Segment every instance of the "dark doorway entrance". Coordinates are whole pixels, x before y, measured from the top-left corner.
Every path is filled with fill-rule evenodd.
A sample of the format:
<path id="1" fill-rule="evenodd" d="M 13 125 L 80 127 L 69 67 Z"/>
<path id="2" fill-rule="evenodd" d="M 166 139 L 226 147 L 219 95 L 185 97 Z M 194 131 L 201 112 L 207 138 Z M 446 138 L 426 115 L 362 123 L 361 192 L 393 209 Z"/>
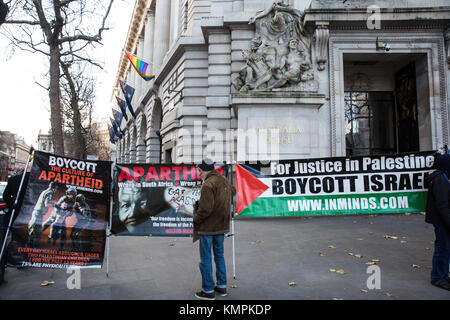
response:
<path id="1" fill-rule="evenodd" d="M 396 148 L 394 123 L 395 113 L 394 97 L 392 92 L 357 92 L 351 91 L 345 93 L 345 104 L 346 108 L 345 112 L 346 120 L 346 154 L 349 156 L 375 154 L 394 153 Z"/>
<path id="2" fill-rule="evenodd" d="M 398 152 L 410 152 L 419 150 L 419 136 L 417 103 L 417 99 L 415 63 L 412 62 L 397 72 L 395 76 L 396 96 L 396 102 L 397 110 L 396 114 L 397 120 L 397 128 Z"/>
<path id="3" fill-rule="evenodd" d="M 345 122 L 346 156 L 359 155 L 383 154 L 429 150 L 431 143 L 431 132 L 427 60 L 426 54 L 344 54 L 344 84 Z"/>

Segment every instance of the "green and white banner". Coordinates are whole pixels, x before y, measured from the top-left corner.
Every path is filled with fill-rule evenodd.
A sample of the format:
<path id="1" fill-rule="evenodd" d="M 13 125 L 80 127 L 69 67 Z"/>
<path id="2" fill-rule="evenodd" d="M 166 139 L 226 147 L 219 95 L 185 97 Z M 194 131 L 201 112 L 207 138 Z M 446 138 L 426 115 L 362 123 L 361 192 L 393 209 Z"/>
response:
<path id="1" fill-rule="evenodd" d="M 321 158 L 316 159 L 284 160 L 274 162 L 252 164 L 248 163 L 236 165 L 236 180 L 238 192 L 237 214 L 241 216 L 257 217 L 266 216 L 293 216 L 392 213 L 421 212 L 425 211 L 427 194 L 424 185 L 425 177 L 432 172 L 434 163 L 434 151 L 429 152 L 353 157 Z"/>

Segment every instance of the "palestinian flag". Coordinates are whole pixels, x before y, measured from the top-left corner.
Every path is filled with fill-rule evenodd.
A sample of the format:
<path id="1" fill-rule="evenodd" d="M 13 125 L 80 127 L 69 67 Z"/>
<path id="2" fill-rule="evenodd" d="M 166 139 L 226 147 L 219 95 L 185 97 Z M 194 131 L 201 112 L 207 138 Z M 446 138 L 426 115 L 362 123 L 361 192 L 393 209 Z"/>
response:
<path id="1" fill-rule="evenodd" d="M 258 197 L 262 195 L 269 187 L 260 180 L 253 174 L 249 172 L 255 170 L 245 165 L 236 164 L 236 175 L 237 197 L 237 204 L 236 215 L 252 215 L 252 210 L 260 209 L 257 203 L 255 208 L 252 205 Z"/>

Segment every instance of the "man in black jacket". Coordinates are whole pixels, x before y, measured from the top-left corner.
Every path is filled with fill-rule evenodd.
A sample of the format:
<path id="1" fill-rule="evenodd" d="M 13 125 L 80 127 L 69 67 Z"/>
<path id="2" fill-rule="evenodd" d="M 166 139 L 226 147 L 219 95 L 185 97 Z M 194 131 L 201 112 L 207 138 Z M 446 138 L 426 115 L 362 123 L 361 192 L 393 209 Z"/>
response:
<path id="1" fill-rule="evenodd" d="M 14 206 L 19 189 L 23 174 L 24 173 L 9 177 L 8 182 L 3 194 L 4 200 L 6 202 L 8 210 L 7 214 L 3 221 L 4 224 L 0 227 L 0 248 L 3 243 L 6 232 L 9 225 L 10 219 Z M 30 173 L 26 171 L 21 192 L 18 199 L 16 209 L 14 213 L 13 222 L 17 216 L 17 210 L 21 207 L 23 200 Z M 7 257 L 6 247 L 2 258 L 0 262 L 0 284 L 4 283 L 4 276 Z"/>
<path id="2" fill-rule="evenodd" d="M 425 186 L 428 190 L 427 208 L 425 222 L 433 224 L 436 238 L 435 241 L 434 253 L 432 261 L 431 284 L 450 291 L 449 267 L 450 257 L 450 183 L 449 179 L 450 175 L 450 154 L 438 155 L 435 161 L 435 166 L 436 170 L 429 176 L 425 180 Z"/>

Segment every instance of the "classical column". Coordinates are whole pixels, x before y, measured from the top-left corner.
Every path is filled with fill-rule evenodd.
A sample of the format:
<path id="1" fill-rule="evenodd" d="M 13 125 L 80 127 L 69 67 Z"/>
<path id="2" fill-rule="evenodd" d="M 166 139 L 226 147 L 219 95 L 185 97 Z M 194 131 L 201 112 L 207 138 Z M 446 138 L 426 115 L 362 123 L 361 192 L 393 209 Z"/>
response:
<path id="1" fill-rule="evenodd" d="M 143 52 L 143 60 L 148 63 L 147 71 L 146 74 L 149 75 L 153 74 L 153 57 L 154 45 L 153 47 L 154 39 L 154 35 L 155 15 L 153 10 L 148 10 L 147 15 L 146 22 L 144 28 L 145 28 Z M 142 81 L 141 84 L 142 95 L 145 95 L 150 87 L 153 83 L 153 81 Z"/>
<path id="2" fill-rule="evenodd" d="M 118 155 L 118 163 L 123 163 L 124 161 L 124 149 L 125 145 L 124 142 L 124 138 L 122 138 L 122 140 L 121 138 L 119 142 L 120 148 L 120 153 Z"/>
<path id="3" fill-rule="evenodd" d="M 154 41 L 155 44 L 154 49 L 154 72 L 161 70 L 162 64 L 164 57 L 167 52 L 169 47 L 170 35 L 170 20 L 171 4 L 171 0 L 156 0 L 155 25 L 155 30 L 159 30 L 155 32 Z"/>
<path id="4" fill-rule="evenodd" d="M 171 0 L 171 4 L 170 25 L 170 47 L 175 40 L 176 40 L 178 34 L 179 20 L 178 22 L 179 12 L 179 0 Z"/>
<path id="5" fill-rule="evenodd" d="M 147 18 L 145 26 L 144 45 L 144 50 L 143 57 L 144 61 L 149 63 L 147 70 L 148 75 L 152 73 L 154 69 L 153 63 L 154 48 L 155 26 L 155 14 L 154 10 L 148 10 L 147 14 Z"/>
<path id="6" fill-rule="evenodd" d="M 135 92 L 136 98 L 135 102 L 136 104 L 140 102 L 140 100 L 142 92 L 141 88 L 145 80 L 134 70 L 136 75 L 136 79 Z M 140 36 L 138 41 L 137 48 L 137 58 L 142 60 L 143 58 L 144 44 L 144 37 Z M 139 107 L 138 106 L 137 104 L 134 108 L 135 108 Z"/>
<path id="7" fill-rule="evenodd" d="M 124 154 L 123 161 L 125 163 L 129 163 L 129 159 L 130 149 L 129 151 L 130 145 L 130 136 L 128 130 L 125 133 L 125 138 L 124 136 L 125 142 Z"/>
<path id="8" fill-rule="evenodd" d="M 137 163 L 145 163 L 146 161 L 146 145 L 145 141 L 146 137 L 146 121 L 147 121 L 145 116 L 142 111 L 138 116 L 136 123 L 137 128 L 138 128 L 137 132 L 136 143 L 136 159 Z"/>

